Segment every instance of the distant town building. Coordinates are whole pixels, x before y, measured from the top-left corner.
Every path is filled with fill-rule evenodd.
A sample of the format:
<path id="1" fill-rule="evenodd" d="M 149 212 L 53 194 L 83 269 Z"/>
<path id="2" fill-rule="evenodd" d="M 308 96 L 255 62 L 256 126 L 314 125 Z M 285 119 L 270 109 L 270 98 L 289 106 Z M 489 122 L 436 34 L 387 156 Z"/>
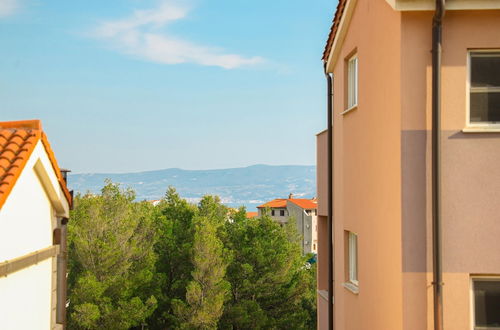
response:
<path id="1" fill-rule="evenodd" d="M 66 171 L 61 172 L 51 148 L 38 120 L 13 122 L 0 122 L 0 329 L 63 329 L 65 325 L 66 285 L 66 229 L 72 197 L 66 186 Z"/>
<path id="2" fill-rule="evenodd" d="M 258 216 L 258 212 L 247 212 L 246 215 L 247 219 L 249 219 L 254 218 Z"/>
<path id="3" fill-rule="evenodd" d="M 296 222 L 298 232 L 302 238 L 302 245 L 303 253 L 317 253 L 317 202 L 315 198 L 311 199 L 302 199 L 294 198 L 293 194 L 290 194 L 288 199 L 276 199 L 258 206 L 258 216 L 262 216 L 266 210 L 270 210 L 268 214 L 273 219 L 283 225 L 288 222 L 290 218 L 293 218 Z"/>
<path id="4" fill-rule="evenodd" d="M 160 204 L 161 200 L 148 200 L 147 202 L 153 205 L 154 206 L 158 206 Z"/>

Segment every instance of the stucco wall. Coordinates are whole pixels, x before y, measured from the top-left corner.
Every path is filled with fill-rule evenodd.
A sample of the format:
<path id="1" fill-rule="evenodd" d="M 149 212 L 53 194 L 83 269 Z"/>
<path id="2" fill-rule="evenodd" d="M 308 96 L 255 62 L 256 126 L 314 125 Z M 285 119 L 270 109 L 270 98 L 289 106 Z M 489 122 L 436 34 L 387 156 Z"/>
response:
<path id="1" fill-rule="evenodd" d="M 51 204 L 38 177 L 33 168 L 37 159 L 45 154 L 42 144 L 39 142 L 7 199 L 4 205 L 0 210 L 0 262 L 6 260 L 21 256 L 52 245 L 52 228 L 55 224 L 56 219 L 53 214 Z"/>
<path id="2" fill-rule="evenodd" d="M 481 48 L 500 48 L 500 11 L 450 11 L 446 13 L 443 26 L 442 111 L 442 203 L 444 291 L 444 328 L 463 330 L 471 328 L 470 274 L 500 274 L 500 205 L 496 200 L 495 193 L 500 190 L 500 170 L 497 165 L 500 161 L 500 133 L 462 133 L 466 124 L 467 76 L 467 50 Z M 422 329 L 425 325 L 422 315 L 427 311 L 427 328 L 432 328 L 431 250 L 431 148 L 430 144 L 431 114 L 431 27 L 432 13 L 403 13 L 402 38 L 402 127 L 403 217 L 403 267 L 405 282 L 405 329 Z M 426 297 L 421 294 L 425 289 Z"/>
<path id="3" fill-rule="evenodd" d="M 317 216 L 314 215 L 314 209 L 311 214 L 312 215 L 307 215 L 302 208 L 290 201 L 287 201 L 287 208 L 289 215 L 289 219 L 293 217 L 295 219 L 298 233 L 302 236 L 302 245 L 303 253 L 317 252 L 317 244 L 315 249 L 313 248 L 313 244 L 317 243 L 317 232 Z"/>
<path id="4" fill-rule="evenodd" d="M 342 329 L 432 329 L 432 317 L 431 154 L 431 34 L 432 12 L 395 12 L 383 1 L 358 0 L 337 62 L 334 67 L 334 105 L 335 111 L 334 144 L 334 199 L 336 280 L 335 289 L 336 327 Z M 447 11 L 443 27 L 442 136 L 442 200 L 444 291 L 444 325 L 446 329 L 470 330 L 471 322 L 470 274 L 500 275 L 500 204 L 496 200 L 496 192 L 500 190 L 500 133 L 462 133 L 466 124 L 467 78 L 467 49 L 500 49 L 500 10 L 482 11 Z M 354 295 L 341 286 L 345 278 L 344 234 L 346 230 L 357 232 L 359 242 L 359 295 Z M 355 50 L 359 59 L 359 107 L 345 115 L 338 114 L 345 109 L 345 60 Z M 319 136 L 317 150 L 324 150 L 326 142 Z M 326 177 L 326 168 L 318 167 L 318 178 Z M 320 211 L 324 204 L 319 190 Z M 326 158 L 318 157 L 318 162 L 326 163 Z M 318 189 L 327 187 L 318 182 Z M 323 283 L 325 274 L 318 275 Z M 320 265 L 322 251 L 320 242 Z"/>
<path id="5" fill-rule="evenodd" d="M 40 177 L 34 169 L 36 164 L 42 164 L 49 175 L 48 179 L 55 187 L 59 187 L 43 145 L 39 141 L 24 169 L 0 211 L 0 262 L 23 256 L 30 253 L 52 246 L 53 242 L 53 230 L 56 225 L 55 211 L 42 183 Z M 51 316 L 55 304 L 53 288 L 54 272 L 54 258 L 49 258 L 37 264 L 0 278 L 0 329 L 49 329 L 54 320 Z"/>
<path id="6" fill-rule="evenodd" d="M 51 278 L 52 260 L 49 258 L 38 264 L 14 273 L 6 277 L 0 279 L 0 328 L 3 330 L 36 329 L 50 329 L 51 325 Z"/>
<path id="7" fill-rule="evenodd" d="M 384 1 L 358 0 L 337 62 L 334 67 L 334 162 L 335 276 L 336 329 L 367 329 L 400 330 L 402 326 L 401 225 L 401 206 L 399 202 L 401 195 L 400 136 L 401 127 L 399 86 L 400 66 L 400 13 L 396 12 Z M 358 233 L 359 294 L 354 294 L 342 285 L 346 280 L 344 241 L 345 230 Z M 340 114 L 346 109 L 345 62 L 354 51 L 358 54 L 359 88 L 358 108 L 346 114 Z"/>
<path id="8" fill-rule="evenodd" d="M 316 144 L 317 152 L 316 150 L 317 168 L 317 191 L 318 211 L 318 215 L 324 216 L 328 216 L 328 157 L 327 153 L 328 151 L 328 136 L 327 131 L 323 131 L 317 135 Z"/>

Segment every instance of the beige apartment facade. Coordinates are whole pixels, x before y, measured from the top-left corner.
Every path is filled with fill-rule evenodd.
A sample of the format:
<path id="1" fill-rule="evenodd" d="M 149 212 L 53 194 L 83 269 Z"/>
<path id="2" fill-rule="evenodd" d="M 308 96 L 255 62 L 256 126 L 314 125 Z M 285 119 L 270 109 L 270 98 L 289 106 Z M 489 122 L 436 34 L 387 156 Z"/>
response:
<path id="1" fill-rule="evenodd" d="M 409 330 L 434 329 L 432 197 L 432 28 L 435 1 L 340 0 L 324 57 L 326 70 L 333 78 L 333 197 L 333 316 L 335 329 L 400 329 Z M 446 13 L 442 21 L 441 112 L 441 247 L 443 286 L 443 329 L 500 329 L 500 203 L 496 200 L 500 187 L 500 1 L 470 1 L 450 0 L 445 2 Z M 318 134 L 318 329 L 328 329 L 328 165 L 328 135 L 325 131 Z"/>

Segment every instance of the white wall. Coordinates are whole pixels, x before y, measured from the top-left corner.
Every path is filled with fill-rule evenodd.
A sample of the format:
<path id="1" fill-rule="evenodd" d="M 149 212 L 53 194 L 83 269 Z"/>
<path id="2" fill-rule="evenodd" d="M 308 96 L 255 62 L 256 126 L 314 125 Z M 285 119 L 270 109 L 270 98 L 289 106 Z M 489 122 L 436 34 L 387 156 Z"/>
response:
<path id="1" fill-rule="evenodd" d="M 56 225 L 56 208 L 60 215 L 68 215 L 68 203 L 64 196 L 43 144 L 39 141 L 25 167 L 0 211 L 0 262 L 18 257 L 52 246 L 53 242 L 53 230 Z M 52 257 L 37 264 L 0 278 L 0 329 L 50 329 L 51 321 L 52 295 Z"/>
<path id="2" fill-rule="evenodd" d="M 0 211 L 0 262 L 24 255 L 50 246 L 52 245 L 52 221 L 55 221 L 52 209 L 51 204 L 38 177 L 33 168 L 37 160 L 41 157 L 46 156 L 44 146 L 39 142 L 32 154 L 25 167 Z"/>
<path id="3" fill-rule="evenodd" d="M 0 329 L 5 330 L 16 330 L 49 329 L 51 325 L 51 276 L 52 260 L 49 258 L 40 263 L 9 275 L 9 276 L 0 278 Z"/>

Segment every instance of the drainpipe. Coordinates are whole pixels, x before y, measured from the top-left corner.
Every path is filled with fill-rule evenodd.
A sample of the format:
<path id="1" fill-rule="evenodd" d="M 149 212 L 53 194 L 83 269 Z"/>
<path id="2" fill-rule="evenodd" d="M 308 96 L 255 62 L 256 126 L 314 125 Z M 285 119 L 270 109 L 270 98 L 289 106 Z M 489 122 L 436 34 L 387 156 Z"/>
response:
<path id="1" fill-rule="evenodd" d="M 441 221 L 440 215 L 441 211 L 441 175 L 440 171 L 441 157 L 440 126 L 441 128 L 441 64 L 442 42 L 442 22 L 445 12 L 445 0 L 436 0 L 436 5 L 432 28 L 432 206 L 432 221 L 433 247 L 432 251 L 433 255 L 433 274 L 434 330 L 443 330 L 443 297 L 442 258 Z"/>
<path id="2" fill-rule="evenodd" d="M 328 173 L 327 177 L 328 183 L 328 261 L 328 329 L 334 330 L 334 264 L 333 260 L 334 254 L 333 237 L 334 233 L 333 220 L 333 85 L 333 78 L 331 74 L 327 73 L 326 63 L 325 61 L 324 68 L 325 76 L 327 80 L 327 123 L 328 141 L 327 145 L 328 149 L 327 155 L 328 159 Z"/>

